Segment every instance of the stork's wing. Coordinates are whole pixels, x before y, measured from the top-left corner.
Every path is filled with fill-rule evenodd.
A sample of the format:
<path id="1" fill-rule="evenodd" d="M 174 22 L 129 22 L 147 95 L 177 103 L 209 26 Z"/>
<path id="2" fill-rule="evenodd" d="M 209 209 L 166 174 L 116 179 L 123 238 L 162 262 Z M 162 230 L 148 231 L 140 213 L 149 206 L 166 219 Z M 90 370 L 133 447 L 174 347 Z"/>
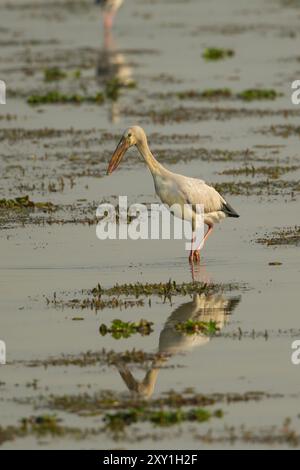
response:
<path id="1" fill-rule="evenodd" d="M 214 188 L 208 185 L 204 181 L 194 178 L 182 177 L 177 180 L 178 187 L 184 198 L 188 203 L 193 205 L 198 204 L 202 204 L 204 207 L 204 212 L 207 213 L 222 210 L 223 205 L 227 203 L 225 201 L 222 197 Z"/>

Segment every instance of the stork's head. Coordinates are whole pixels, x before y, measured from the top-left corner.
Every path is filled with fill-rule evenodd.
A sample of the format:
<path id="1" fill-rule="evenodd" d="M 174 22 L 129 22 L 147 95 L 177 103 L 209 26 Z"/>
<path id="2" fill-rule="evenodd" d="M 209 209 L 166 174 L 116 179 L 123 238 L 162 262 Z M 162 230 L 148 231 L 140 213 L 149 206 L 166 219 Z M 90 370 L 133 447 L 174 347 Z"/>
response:
<path id="1" fill-rule="evenodd" d="M 145 131 L 141 127 L 137 126 L 134 126 L 127 129 L 124 133 L 111 158 L 107 171 L 108 175 L 112 173 L 119 165 L 123 157 L 128 149 L 133 146 L 138 146 L 142 144 L 147 142 Z"/>

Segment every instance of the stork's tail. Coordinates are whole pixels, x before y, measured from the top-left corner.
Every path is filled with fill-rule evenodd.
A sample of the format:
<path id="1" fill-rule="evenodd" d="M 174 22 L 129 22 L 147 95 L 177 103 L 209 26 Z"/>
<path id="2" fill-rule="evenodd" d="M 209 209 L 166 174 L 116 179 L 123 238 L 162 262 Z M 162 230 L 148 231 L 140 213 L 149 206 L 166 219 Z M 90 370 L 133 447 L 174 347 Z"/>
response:
<path id="1" fill-rule="evenodd" d="M 234 218 L 240 217 L 238 213 L 234 210 L 230 204 L 225 201 L 224 202 L 221 209 L 226 215 L 226 216 L 231 217 L 236 217 Z"/>

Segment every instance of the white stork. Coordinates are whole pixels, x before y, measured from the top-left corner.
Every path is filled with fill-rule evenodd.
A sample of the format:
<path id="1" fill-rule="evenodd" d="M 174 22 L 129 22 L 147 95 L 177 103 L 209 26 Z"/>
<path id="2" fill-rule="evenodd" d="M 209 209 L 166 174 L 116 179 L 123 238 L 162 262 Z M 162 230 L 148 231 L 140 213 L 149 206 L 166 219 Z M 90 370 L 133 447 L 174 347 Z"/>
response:
<path id="1" fill-rule="evenodd" d="M 211 233 L 213 229 L 214 224 L 227 217 L 240 217 L 237 213 L 213 187 L 208 185 L 202 180 L 177 174 L 170 171 L 163 167 L 154 157 L 149 148 L 145 132 L 140 126 L 134 126 L 127 129 L 124 133 L 112 156 L 111 160 L 108 167 L 107 174 L 111 174 L 118 166 L 127 150 L 132 146 L 136 146 L 146 163 L 152 175 L 156 192 L 163 204 L 169 207 L 177 205 L 182 209 L 180 213 L 183 218 L 191 221 L 193 230 L 192 243 L 189 259 L 190 262 L 196 261 L 200 261 L 200 250 Z M 199 246 L 194 246 L 197 215 L 195 208 L 196 204 L 204 206 L 204 222 L 209 228 Z M 187 205 L 192 208 L 190 212 L 185 209 Z"/>

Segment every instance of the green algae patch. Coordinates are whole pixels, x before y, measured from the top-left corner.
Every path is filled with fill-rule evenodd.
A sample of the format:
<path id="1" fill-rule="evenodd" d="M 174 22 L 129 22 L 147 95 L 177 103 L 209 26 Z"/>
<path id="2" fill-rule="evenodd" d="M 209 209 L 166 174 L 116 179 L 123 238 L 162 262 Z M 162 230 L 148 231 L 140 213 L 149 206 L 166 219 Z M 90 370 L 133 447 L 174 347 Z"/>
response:
<path id="1" fill-rule="evenodd" d="M 210 320 L 209 322 L 201 321 L 197 321 L 191 319 L 184 322 L 179 322 L 175 325 L 175 329 L 178 331 L 186 333 L 190 335 L 196 334 L 200 334 L 199 333 L 204 335 L 211 336 L 215 335 L 219 330 L 217 326 L 217 322 Z"/>
<path id="2" fill-rule="evenodd" d="M 100 92 L 93 95 L 69 94 L 62 93 L 57 90 L 53 90 L 43 94 L 33 94 L 27 98 L 27 103 L 31 105 L 54 104 L 81 104 L 85 103 L 90 104 L 103 104 L 104 100 L 104 95 Z"/>
<path id="3" fill-rule="evenodd" d="M 126 322 L 116 319 L 112 321 L 110 328 L 103 324 L 100 326 L 99 331 L 102 336 L 109 334 L 115 339 L 127 338 L 134 334 L 138 333 L 144 336 L 148 335 L 153 331 L 152 327 L 153 323 L 143 319 L 138 322 Z"/>
<path id="4" fill-rule="evenodd" d="M 256 89 L 247 89 L 239 93 L 238 93 L 237 97 L 245 101 L 269 100 L 274 100 L 278 97 L 283 96 L 283 94 L 276 91 L 277 90 L 271 89 L 258 89 L 254 88 Z"/>
<path id="5" fill-rule="evenodd" d="M 203 58 L 208 61 L 215 61 L 233 57 L 235 52 L 231 49 L 219 48 L 214 47 L 210 47 L 205 49 L 202 55 Z"/>
<path id="6" fill-rule="evenodd" d="M 14 199 L 0 199 L 0 210 L 8 210 L 6 211 L 17 210 L 29 209 L 33 210 L 36 209 L 47 212 L 51 212 L 56 210 L 58 206 L 56 206 L 50 202 L 34 202 L 30 200 L 29 196 L 25 195 L 27 196 L 18 197 Z"/>

